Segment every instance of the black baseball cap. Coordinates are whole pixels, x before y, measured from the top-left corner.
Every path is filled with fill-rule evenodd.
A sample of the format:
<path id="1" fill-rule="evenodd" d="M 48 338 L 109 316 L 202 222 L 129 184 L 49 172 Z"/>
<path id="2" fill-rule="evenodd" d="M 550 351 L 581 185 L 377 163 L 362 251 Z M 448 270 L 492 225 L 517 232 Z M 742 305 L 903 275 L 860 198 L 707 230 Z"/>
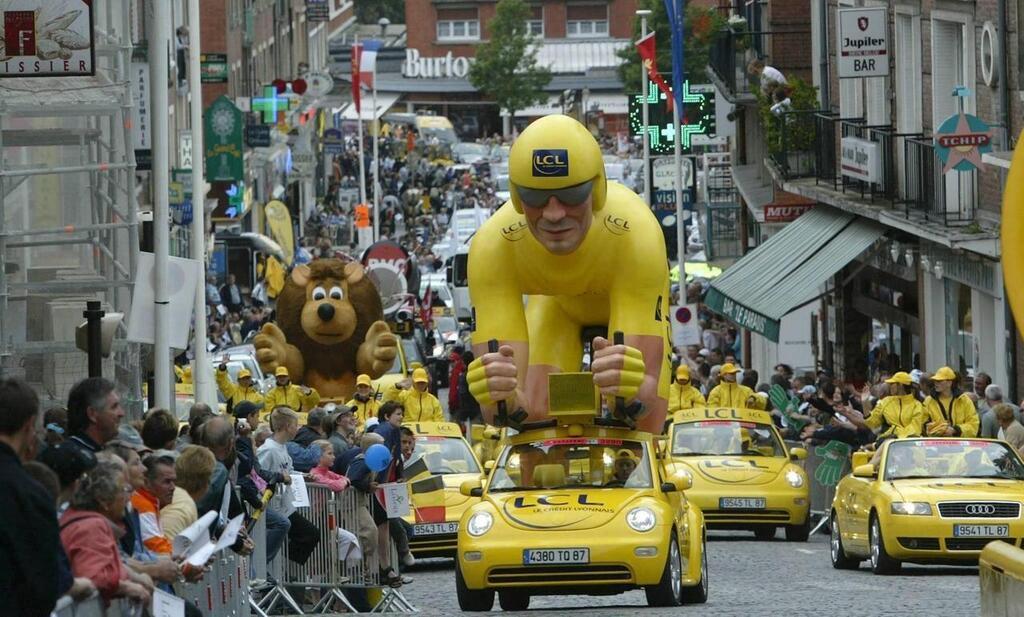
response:
<path id="1" fill-rule="evenodd" d="M 242 401 L 233 407 L 233 414 L 237 420 L 238 419 L 246 418 L 257 412 L 263 408 L 263 404 L 259 404 L 249 401 Z"/>
<path id="2" fill-rule="evenodd" d="M 49 447 L 39 455 L 38 460 L 53 470 L 57 475 L 62 488 L 67 486 L 87 472 L 94 468 L 98 462 L 93 452 L 68 442 L 64 442 Z"/>

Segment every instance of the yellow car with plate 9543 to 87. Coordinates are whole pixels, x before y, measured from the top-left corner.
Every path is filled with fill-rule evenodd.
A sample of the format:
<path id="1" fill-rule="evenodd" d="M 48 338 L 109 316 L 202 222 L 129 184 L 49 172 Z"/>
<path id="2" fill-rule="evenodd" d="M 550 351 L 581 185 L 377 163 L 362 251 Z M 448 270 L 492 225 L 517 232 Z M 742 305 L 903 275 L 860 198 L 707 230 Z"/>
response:
<path id="1" fill-rule="evenodd" d="M 949 438 L 916 438 L 885 441 L 875 457 L 876 463 L 869 462 L 867 453 L 855 453 L 853 471 L 838 483 L 831 511 L 831 561 L 836 569 L 855 569 L 867 558 L 875 574 L 898 573 L 903 562 L 972 565 L 977 563 L 982 548 L 991 541 L 1002 541 L 1020 547 L 1024 533 L 1021 510 L 1024 499 L 1024 464 L 1010 445 L 998 440 Z"/>
<path id="2" fill-rule="evenodd" d="M 676 472 L 692 476 L 692 488 L 686 491 L 687 499 L 701 508 L 709 529 L 752 529 L 758 539 L 772 539 L 779 525 L 784 526 L 787 540 L 804 542 L 809 536 L 809 484 L 806 472 L 795 462 L 806 457 L 804 448 L 787 449 L 768 413 L 752 409 L 697 407 L 676 412 L 668 429 L 669 453 Z"/>
<path id="3" fill-rule="evenodd" d="M 463 496 L 458 489 L 464 481 L 482 479 L 483 470 L 467 441 L 463 437 L 458 424 L 450 422 L 420 422 L 403 424 L 414 433 L 415 445 L 412 456 L 405 463 L 406 475 L 410 480 L 412 513 L 404 520 L 413 527 L 409 541 L 410 549 L 416 558 L 455 557 L 459 522 L 465 509 L 480 501 L 478 497 Z M 415 477 L 416 469 L 421 469 L 422 473 Z"/>
<path id="4" fill-rule="evenodd" d="M 459 604 L 463 611 L 490 611 L 496 592 L 504 610 L 525 610 L 534 595 L 612 595 L 641 587 L 652 607 L 706 602 L 708 588 L 703 517 L 699 509 L 689 504 L 683 492 L 690 486 L 688 477 L 668 475 L 654 436 L 596 416 L 593 406 L 587 415 L 555 414 L 556 398 L 552 396 L 552 419 L 524 427 L 521 433 L 506 438 L 485 484 L 467 481 L 461 488 L 464 494 L 481 496 L 481 501 L 467 509 L 460 522 L 456 571 L 456 587 Z M 594 388 L 590 373 L 551 375 L 549 383 L 582 375 L 578 391 Z"/>

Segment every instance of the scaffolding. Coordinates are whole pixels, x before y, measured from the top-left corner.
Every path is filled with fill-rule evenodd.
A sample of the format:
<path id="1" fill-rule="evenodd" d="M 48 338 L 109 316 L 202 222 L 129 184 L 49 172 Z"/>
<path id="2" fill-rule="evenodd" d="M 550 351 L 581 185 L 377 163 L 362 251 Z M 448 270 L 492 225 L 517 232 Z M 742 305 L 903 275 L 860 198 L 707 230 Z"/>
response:
<path id="1" fill-rule="evenodd" d="M 71 385 L 88 375 L 86 355 L 75 346 L 75 327 L 84 321 L 82 314 L 87 300 L 100 300 L 105 311 L 129 312 L 139 247 L 132 123 L 133 97 L 129 78 L 132 54 L 132 20 L 136 7 L 132 0 L 111 0 L 93 5 L 96 73 L 93 77 L 0 78 L 0 376 L 24 378 L 38 390 L 43 405 L 66 403 Z M 114 339 L 112 357 L 104 361 L 103 375 L 116 381 L 129 417 L 141 415 L 142 360 L 138 344 L 126 342 L 123 323 Z"/>

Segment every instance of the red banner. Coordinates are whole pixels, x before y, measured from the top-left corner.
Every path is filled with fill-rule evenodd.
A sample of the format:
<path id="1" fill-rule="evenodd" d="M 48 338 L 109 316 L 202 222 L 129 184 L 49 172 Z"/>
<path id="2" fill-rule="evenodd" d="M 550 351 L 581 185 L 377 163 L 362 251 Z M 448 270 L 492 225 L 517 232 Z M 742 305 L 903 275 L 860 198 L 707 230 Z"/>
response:
<path id="1" fill-rule="evenodd" d="M 637 42 L 636 46 L 642 60 L 643 65 L 648 74 L 649 79 L 655 83 L 667 98 L 667 103 L 669 112 L 673 109 L 673 97 L 669 86 L 660 75 L 657 69 L 656 62 L 655 33 L 652 32 Z"/>
<path id="2" fill-rule="evenodd" d="M 358 116 L 361 118 L 360 78 L 360 60 L 362 52 L 362 44 L 356 43 L 352 45 L 351 54 L 352 80 L 351 80 L 352 96 Z"/>

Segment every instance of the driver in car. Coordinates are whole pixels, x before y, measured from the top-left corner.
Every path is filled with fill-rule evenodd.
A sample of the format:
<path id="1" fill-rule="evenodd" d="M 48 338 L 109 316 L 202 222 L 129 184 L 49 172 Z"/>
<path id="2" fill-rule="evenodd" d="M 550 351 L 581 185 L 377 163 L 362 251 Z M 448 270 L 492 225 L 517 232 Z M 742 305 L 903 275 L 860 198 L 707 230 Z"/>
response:
<path id="1" fill-rule="evenodd" d="M 625 449 L 621 449 L 616 454 L 613 464 L 613 477 L 605 486 L 624 486 L 638 466 L 638 458 L 631 450 Z"/>

